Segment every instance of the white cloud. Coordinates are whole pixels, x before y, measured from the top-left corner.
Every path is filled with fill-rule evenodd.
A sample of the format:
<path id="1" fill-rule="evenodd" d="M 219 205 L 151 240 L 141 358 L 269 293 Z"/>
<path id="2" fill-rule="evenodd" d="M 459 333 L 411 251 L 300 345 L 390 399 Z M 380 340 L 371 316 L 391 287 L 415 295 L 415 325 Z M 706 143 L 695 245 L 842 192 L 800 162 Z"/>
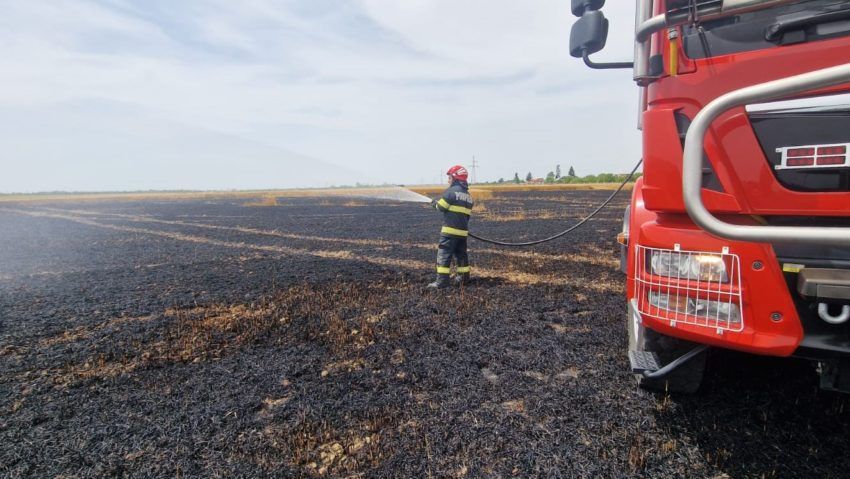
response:
<path id="1" fill-rule="evenodd" d="M 367 0 L 343 3 L 322 0 L 274 1 L 113 2 L 0 2 L 4 12 L 0 25 L 0 74 L 4 80 L 0 95 L 0 136 L 5 173 L 0 179 L 0 191 L 186 187 L 270 187 L 277 177 L 281 186 L 340 180 L 333 176 L 286 175 L 283 158 L 314 158 L 362 172 L 359 181 L 413 182 L 436 179 L 436 171 L 476 155 L 482 165 L 482 178 L 493 179 L 523 168 L 542 175 L 557 163 L 575 166 L 579 173 L 627 170 L 639 154 L 635 124 L 636 91 L 626 71 L 595 72 L 568 56 L 569 3 L 564 1 L 448 0 Z M 618 1 L 605 9 L 613 24 L 608 49 L 598 56 L 620 61 L 631 56 L 631 8 Z M 229 163 L 242 147 L 257 171 L 267 168 L 271 175 L 241 173 Z M 170 176 L 156 170 L 166 164 L 182 173 Z M 39 171 L 66 172 L 49 176 Z M 318 169 L 339 171 L 330 165 Z"/>

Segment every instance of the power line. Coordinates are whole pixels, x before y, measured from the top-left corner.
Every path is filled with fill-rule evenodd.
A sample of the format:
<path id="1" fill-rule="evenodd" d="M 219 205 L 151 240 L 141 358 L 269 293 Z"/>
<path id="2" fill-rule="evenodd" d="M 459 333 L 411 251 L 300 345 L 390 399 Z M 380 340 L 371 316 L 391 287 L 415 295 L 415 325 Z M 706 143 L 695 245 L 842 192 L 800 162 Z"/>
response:
<path id="1" fill-rule="evenodd" d="M 473 154 L 472 165 L 471 163 L 472 175 L 472 183 L 477 183 L 477 168 L 479 165 L 476 160 L 475 156 Z"/>

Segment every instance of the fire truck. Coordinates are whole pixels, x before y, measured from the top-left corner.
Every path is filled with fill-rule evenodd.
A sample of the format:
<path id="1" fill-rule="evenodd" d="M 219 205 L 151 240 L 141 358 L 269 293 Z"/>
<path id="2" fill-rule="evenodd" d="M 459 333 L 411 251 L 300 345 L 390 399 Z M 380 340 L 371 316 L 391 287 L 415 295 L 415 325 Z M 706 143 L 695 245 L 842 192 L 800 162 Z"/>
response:
<path id="1" fill-rule="evenodd" d="M 630 68 L 640 93 L 639 128 L 642 132 L 643 175 L 635 184 L 618 241 L 623 247 L 622 266 L 627 278 L 629 361 L 640 386 L 674 392 L 694 392 L 701 384 L 710 348 L 724 348 L 758 355 L 806 358 L 814 363 L 823 389 L 850 392 L 850 91 L 850 2 L 831 0 L 636 0 L 635 49 L 632 62 L 602 63 L 589 58 L 605 47 L 609 24 L 602 11 L 604 0 L 572 0 L 572 13 L 579 17 L 570 34 L 570 53 L 594 69 Z"/>

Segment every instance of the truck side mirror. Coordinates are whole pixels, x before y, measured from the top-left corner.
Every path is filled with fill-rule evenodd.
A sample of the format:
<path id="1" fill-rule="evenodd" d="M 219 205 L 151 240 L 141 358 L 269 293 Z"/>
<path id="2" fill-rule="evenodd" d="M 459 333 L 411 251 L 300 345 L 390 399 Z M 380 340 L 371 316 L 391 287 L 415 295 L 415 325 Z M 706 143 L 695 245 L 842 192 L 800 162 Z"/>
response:
<path id="1" fill-rule="evenodd" d="M 579 17 L 583 15 L 585 11 L 598 10 L 602 8 L 605 4 L 605 0 L 571 0 L 571 10 L 574 16 Z"/>
<path id="2" fill-rule="evenodd" d="M 570 36 L 570 52 L 571 56 L 578 58 L 595 53 L 603 49 L 606 43 L 608 31 L 608 21 L 600 10 L 594 11 L 586 11 L 575 23 L 572 28 Z"/>

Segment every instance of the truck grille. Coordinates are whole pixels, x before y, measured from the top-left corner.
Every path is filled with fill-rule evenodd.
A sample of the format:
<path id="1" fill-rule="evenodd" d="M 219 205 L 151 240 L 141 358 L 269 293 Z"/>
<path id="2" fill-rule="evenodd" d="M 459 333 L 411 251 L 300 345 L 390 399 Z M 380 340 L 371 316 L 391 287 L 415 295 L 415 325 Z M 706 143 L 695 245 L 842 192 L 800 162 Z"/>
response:
<path id="1" fill-rule="evenodd" d="M 684 251 L 676 244 L 672 250 L 636 245 L 634 292 L 640 314 L 668 321 L 673 328 L 682 323 L 714 329 L 719 335 L 726 331 L 739 332 L 744 329 L 744 314 L 741 291 L 740 260 L 738 255 L 729 253 L 727 247 L 721 252 Z"/>

